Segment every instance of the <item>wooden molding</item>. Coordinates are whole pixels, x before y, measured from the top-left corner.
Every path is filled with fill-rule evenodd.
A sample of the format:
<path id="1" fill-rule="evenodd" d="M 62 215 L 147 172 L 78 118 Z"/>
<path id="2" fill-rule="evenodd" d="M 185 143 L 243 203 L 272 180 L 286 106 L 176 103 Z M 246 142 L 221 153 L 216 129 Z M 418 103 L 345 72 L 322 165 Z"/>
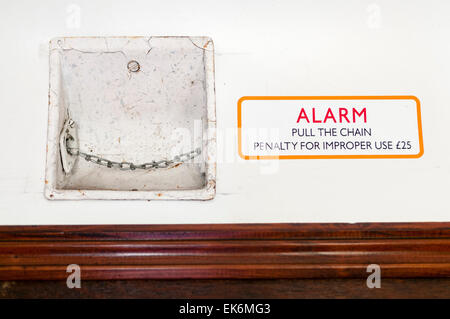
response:
<path id="1" fill-rule="evenodd" d="M 384 278 L 450 277 L 450 223 L 400 223 L 396 224 L 369 223 L 365 224 L 230 224 L 208 225 L 106 225 L 72 226 L 0 226 L 0 280 L 59 280 L 67 278 L 66 266 L 70 264 L 80 264 L 83 280 L 144 279 L 183 279 L 192 278 L 217 279 L 268 278 L 365 278 L 369 275 L 366 271 L 368 264 L 379 264 Z"/>
<path id="2" fill-rule="evenodd" d="M 225 279 L 201 280 L 197 279 L 187 280 L 100 280 L 82 281 L 80 289 L 68 289 L 65 280 L 15 281 L 0 281 L 0 298 L 8 299 L 15 298 L 23 299 L 50 298 L 91 299 L 106 298 L 110 299 L 125 298 L 174 299 L 254 299 L 298 299 L 302 298 L 313 299 L 344 299 L 348 298 L 357 299 L 401 298 L 428 299 L 450 299 L 450 278 L 408 278 L 404 279 L 382 278 L 381 289 L 369 289 L 365 283 L 367 278 L 357 278 L 327 279 L 316 278 L 312 279 Z"/>

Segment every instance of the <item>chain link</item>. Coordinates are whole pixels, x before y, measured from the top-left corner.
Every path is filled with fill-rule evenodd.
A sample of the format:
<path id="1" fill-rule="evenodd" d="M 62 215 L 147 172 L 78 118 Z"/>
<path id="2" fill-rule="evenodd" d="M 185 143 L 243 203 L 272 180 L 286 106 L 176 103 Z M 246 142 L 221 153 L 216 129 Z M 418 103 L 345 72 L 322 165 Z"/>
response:
<path id="1" fill-rule="evenodd" d="M 95 155 L 89 154 L 82 152 L 77 149 L 73 148 L 68 148 L 67 151 L 70 155 L 79 156 L 89 162 L 93 163 L 110 168 L 117 168 L 126 171 L 140 169 L 146 170 L 157 169 L 169 168 L 178 164 L 186 162 L 192 159 L 201 154 L 201 149 L 199 148 L 189 152 L 180 154 L 176 156 L 170 160 L 166 160 L 154 161 L 141 164 L 136 164 L 129 162 L 117 162 L 104 158 Z"/>

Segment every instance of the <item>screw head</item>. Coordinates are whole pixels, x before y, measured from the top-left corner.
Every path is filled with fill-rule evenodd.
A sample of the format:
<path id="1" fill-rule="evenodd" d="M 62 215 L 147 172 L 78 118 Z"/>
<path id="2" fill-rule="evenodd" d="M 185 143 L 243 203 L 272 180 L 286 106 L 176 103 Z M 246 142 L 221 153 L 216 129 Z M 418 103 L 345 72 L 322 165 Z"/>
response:
<path id="1" fill-rule="evenodd" d="M 132 60 L 128 62 L 127 67 L 130 72 L 138 72 L 140 69 L 140 65 L 137 61 L 133 60 Z"/>

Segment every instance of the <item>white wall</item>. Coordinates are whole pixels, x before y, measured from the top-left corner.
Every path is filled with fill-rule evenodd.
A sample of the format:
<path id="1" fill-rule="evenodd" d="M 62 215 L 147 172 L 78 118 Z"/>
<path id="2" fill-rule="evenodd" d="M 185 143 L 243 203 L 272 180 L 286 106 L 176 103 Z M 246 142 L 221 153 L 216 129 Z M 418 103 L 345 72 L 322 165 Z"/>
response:
<path id="1" fill-rule="evenodd" d="M 193 223 L 280 222 L 446 221 L 450 220 L 449 188 L 450 184 L 450 40 L 450 1 L 367 1 L 363 0 L 293 1 L 102 1 L 10 1 L 0 0 L 0 148 L 0 224 Z M 84 35 L 207 35 L 214 39 L 216 51 L 216 84 L 219 161 L 216 198 L 208 202 L 87 201 L 47 201 L 43 195 L 47 114 L 48 64 L 48 39 L 57 36 L 80 36 Z M 397 95 L 415 95 L 421 99 L 425 154 L 421 159 L 371 160 L 297 160 L 277 162 L 246 162 L 238 158 L 235 135 L 237 100 L 245 95 Z"/>

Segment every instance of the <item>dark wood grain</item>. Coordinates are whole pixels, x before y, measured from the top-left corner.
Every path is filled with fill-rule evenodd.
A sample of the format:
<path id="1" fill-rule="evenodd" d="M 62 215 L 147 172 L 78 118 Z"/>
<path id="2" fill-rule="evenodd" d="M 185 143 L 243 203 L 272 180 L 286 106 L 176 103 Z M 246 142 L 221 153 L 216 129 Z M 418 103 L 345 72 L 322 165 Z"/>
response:
<path id="1" fill-rule="evenodd" d="M 289 224 L 285 223 L 279 224 L 194 224 L 172 225 L 65 225 L 59 226 L 55 225 L 49 226 L 0 226 L 0 240 L 32 240 L 36 241 L 77 240 L 81 241 L 102 240 L 147 240 L 207 240 L 254 239 L 258 240 L 263 239 L 317 239 L 334 238 L 338 239 L 401 238 L 450 238 L 450 222 L 442 223 L 361 223 L 349 224 L 343 223 Z"/>
<path id="2" fill-rule="evenodd" d="M 267 224 L 171 225 L 33 226 L 0 226 L 0 280 L 61 280 L 67 277 L 66 265 L 77 264 L 81 266 L 83 280 L 112 279 L 135 279 L 268 278 L 364 278 L 368 276 L 366 269 L 369 264 L 380 264 L 383 278 L 450 277 L 450 223 L 413 223 L 385 224 L 370 223 L 366 224 Z"/>
<path id="3" fill-rule="evenodd" d="M 210 298 L 243 299 L 310 298 L 337 298 L 341 299 L 352 298 L 431 298 L 435 299 L 450 298 L 450 279 L 382 279 L 381 288 L 368 289 L 364 279 L 292 279 L 252 280 L 217 280 L 120 280 L 98 281 L 83 281 L 80 289 L 68 289 L 64 281 L 10 281 L 0 282 L 0 298 L 140 298 L 165 299 L 173 298 L 184 299 Z"/>

